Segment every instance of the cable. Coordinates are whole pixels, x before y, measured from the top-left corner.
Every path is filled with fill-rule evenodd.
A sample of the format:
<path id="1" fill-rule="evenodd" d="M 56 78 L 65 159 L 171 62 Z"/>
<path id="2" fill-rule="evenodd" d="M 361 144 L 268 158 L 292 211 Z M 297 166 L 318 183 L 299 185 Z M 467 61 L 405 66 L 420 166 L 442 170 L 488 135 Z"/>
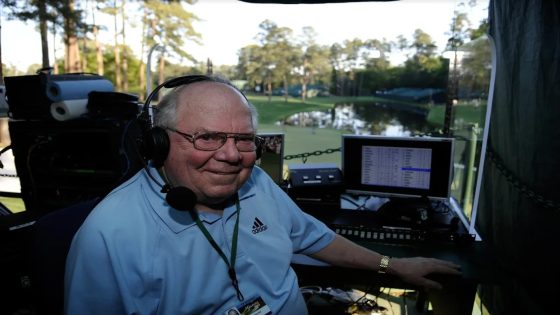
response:
<path id="1" fill-rule="evenodd" d="M 11 144 L 5 147 L 0 150 L 0 156 L 7 151 L 11 149 L 12 149 L 12 145 Z M 0 169 L 4 168 L 4 166 L 1 160 L 0 161 Z"/>

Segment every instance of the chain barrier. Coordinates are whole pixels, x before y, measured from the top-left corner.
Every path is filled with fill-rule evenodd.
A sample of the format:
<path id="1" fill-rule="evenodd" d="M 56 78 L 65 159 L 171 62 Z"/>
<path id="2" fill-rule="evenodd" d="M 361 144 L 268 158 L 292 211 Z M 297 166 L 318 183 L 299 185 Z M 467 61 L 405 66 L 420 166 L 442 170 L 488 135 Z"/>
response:
<path id="1" fill-rule="evenodd" d="M 523 195 L 536 204 L 541 207 L 547 209 L 560 210 L 560 203 L 546 198 L 542 195 L 536 192 L 526 184 L 505 165 L 503 161 L 493 149 L 488 144 L 487 152 L 487 156 L 497 169 L 513 187 Z"/>
<path id="2" fill-rule="evenodd" d="M 342 148 L 337 148 L 335 149 L 327 149 L 323 151 L 318 150 L 313 152 L 304 153 L 292 155 L 287 155 L 283 158 L 286 160 L 289 160 L 297 158 L 301 158 L 304 164 L 305 163 L 307 162 L 307 158 L 311 156 L 319 156 L 323 154 L 331 154 L 335 152 L 340 152 Z"/>
<path id="3" fill-rule="evenodd" d="M 18 175 L 16 174 L 10 174 L 0 173 L 0 177 L 18 177 Z"/>

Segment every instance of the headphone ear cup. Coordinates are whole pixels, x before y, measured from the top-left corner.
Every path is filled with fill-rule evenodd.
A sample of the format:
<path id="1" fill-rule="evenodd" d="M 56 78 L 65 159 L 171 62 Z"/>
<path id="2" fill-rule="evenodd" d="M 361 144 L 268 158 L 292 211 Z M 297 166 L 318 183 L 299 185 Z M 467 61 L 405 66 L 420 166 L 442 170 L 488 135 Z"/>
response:
<path id="1" fill-rule="evenodd" d="M 149 130 L 146 134 L 144 138 L 145 155 L 147 159 L 152 161 L 152 162 L 155 167 L 162 167 L 168 155 L 170 146 L 170 142 L 169 137 L 167 133 L 163 128 L 159 127 L 154 127 Z"/>

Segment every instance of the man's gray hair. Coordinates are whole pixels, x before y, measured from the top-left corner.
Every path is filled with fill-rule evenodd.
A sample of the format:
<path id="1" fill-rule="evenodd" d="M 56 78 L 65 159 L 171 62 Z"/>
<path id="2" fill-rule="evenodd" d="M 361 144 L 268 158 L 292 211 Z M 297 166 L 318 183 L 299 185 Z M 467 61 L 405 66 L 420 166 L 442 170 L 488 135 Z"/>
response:
<path id="1" fill-rule="evenodd" d="M 233 88 L 241 94 L 245 100 L 251 115 L 252 124 L 254 129 L 257 130 L 258 124 L 258 113 L 255 107 L 240 90 L 229 81 L 221 77 L 204 75 L 197 75 L 197 79 L 196 81 L 183 84 L 176 87 L 166 94 L 154 109 L 154 126 L 176 128 L 178 106 L 180 102 L 179 96 L 184 88 L 193 83 L 200 82 L 214 82 L 224 84 Z M 187 80 L 188 75 L 185 79 Z"/>

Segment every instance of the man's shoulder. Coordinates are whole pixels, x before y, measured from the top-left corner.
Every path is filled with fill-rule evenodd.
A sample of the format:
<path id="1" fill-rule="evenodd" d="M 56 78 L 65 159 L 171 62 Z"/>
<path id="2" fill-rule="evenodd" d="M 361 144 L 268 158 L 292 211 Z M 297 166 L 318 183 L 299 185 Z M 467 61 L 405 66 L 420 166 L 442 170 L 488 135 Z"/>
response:
<path id="1" fill-rule="evenodd" d="M 148 185 L 140 171 L 125 182 L 115 188 L 99 202 L 90 215 L 91 220 L 105 222 L 106 226 L 122 223 L 129 225 L 131 220 L 139 217 L 137 212 L 146 207 L 146 199 L 150 196 L 145 192 Z"/>

